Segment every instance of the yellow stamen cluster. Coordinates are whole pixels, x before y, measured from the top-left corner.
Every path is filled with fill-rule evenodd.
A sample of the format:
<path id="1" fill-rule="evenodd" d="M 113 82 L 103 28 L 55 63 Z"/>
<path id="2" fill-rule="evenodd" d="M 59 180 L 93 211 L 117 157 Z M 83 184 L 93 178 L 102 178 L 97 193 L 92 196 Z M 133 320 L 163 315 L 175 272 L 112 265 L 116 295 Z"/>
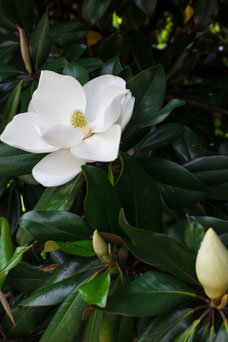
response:
<path id="1" fill-rule="evenodd" d="M 87 117 L 82 111 L 78 110 L 74 110 L 71 115 L 70 124 L 75 128 L 83 128 L 87 126 L 88 125 L 88 121 Z"/>

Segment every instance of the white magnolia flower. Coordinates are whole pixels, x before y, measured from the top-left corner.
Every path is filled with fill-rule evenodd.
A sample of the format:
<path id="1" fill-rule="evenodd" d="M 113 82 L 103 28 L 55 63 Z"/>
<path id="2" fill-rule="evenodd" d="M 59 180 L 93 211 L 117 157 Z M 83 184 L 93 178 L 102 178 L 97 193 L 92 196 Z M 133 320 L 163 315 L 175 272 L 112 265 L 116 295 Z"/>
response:
<path id="1" fill-rule="evenodd" d="M 219 298 L 227 291 L 228 287 L 228 251 L 212 228 L 210 228 L 206 233 L 199 249 L 196 261 L 196 274 L 206 293 L 209 298 L 214 299 Z"/>
<path id="2" fill-rule="evenodd" d="M 134 100 L 129 90 L 126 89 L 126 83 L 122 78 L 110 75 L 100 76 L 88 82 L 82 87 L 78 81 L 70 76 L 65 76 L 49 71 L 42 71 L 37 90 L 33 94 L 27 113 L 17 114 L 6 127 L 0 139 L 7 144 L 26 151 L 36 153 L 50 153 L 34 166 L 32 173 L 34 178 L 44 186 L 57 186 L 66 183 L 79 173 L 83 164 L 96 161 L 107 162 L 115 160 L 118 154 L 121 132 L 126 126 L 132 115 Z"/>

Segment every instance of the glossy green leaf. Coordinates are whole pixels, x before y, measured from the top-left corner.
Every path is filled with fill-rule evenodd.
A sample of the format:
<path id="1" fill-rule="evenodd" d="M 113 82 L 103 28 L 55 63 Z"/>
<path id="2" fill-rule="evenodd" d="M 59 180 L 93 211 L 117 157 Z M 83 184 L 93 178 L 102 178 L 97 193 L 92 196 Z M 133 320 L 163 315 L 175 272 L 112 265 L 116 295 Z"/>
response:
<path id="1" fill-rule="evenodd" d="M 66 66 L 68 64 L 67 60 L 63 57 L 60 57 L 51 62 L 44 64 L 41 68 L 41 70 L 50 70 L 56 72 L 62 71 Z"/>
<path id="2" fill-rule="evenodd" d="M 38 24 L 30 39 L 31 53 L 35 69 L 38 70 L 41 65 L 45 62 L 49 54 L 50 48 L 50 36 L 49 29 L 48 16 L 48 12 L 46 11 L 43 15 Z"/>
<path id="3" fill-rule="evenodd" d="M 118 221 L 118 217 L 120 208 L 120 201 L 117 193 L 113 186 L 110 183 L 105 172 L 95 167 L 86 165 L 87 166 L 81 166 L 86 179 L 87 187 L 87 195 L 85 201 L 85 214 L 88 221 L 90 225 L 94 230 L 97 229 L 100 231 L 110 232 L 118 235 L 121 232 Z"/>
<path id="4" fill-rule="evenodd" d="M 77 261 L 72 261 L 66 262 L 57 268 L 53 274 L 42 284 L 40 288 L 36 289 L 32 294 L 21 302 L 20 305 L 25 306 L 44 306 L 55 305 L 62 302 L 76 286 L 78 288 L 83 284 L 88 281 L 93 273 L 97 271 L 101 267 L 100 262 L 97 258 L 89 260 L 81 258 L 77 258 Z"/>
<path id="5" fill-rule="evenodd" d="M 84 39 L 88 31 L 88 29 L 78 21 L 76 20 L 72 20 L 56 25 L 51 28 L 51 35 L 52 39 L 57 45 L 62 46 L 67 46 L 70 44 L 79 42 L 83 39 Z M 68 59 L 71 60 L 73 59 Z"/>
<path id="6" fill-rule="evenodd" d="M 206 230 L 212 227 L 216 232 L 219 235 L 227 233 L 227 231 L 228 221 L 213 217 L 207 216 L 196 216 L 195 218 Z M 188 223 L 186 219 L 180 221 L 169 227 L 168 231 L 168 235 L 179 241 L 180 243 L 184 243 L 185 229 Z"/>
<path id="7" fill-rule="evenodd" d="M 17 50 L 19 46 L 19 44 L 17 43 L 10 42 L 6 42 L 2 44 L 1 43 L 0 50 L 0 64 L 5 64 L 9 63 L 12 58 Z"/>
<path id="8" fill-rule="evenodd" d="M 130 80 L 127 85 L 127 88 L 131 90 L 132 93 L 135 98 L 135 103 L 134 112 L 129 124 L 129 126 L 135 125 L 150 119 L 151 117 L 151 113 L 155 113 L 160 110 L 163 104 L 164 100 L 166 84 L 165 74 L 163 69 L 161 65 L 157 65 L 139 73 Z"/>
<path id="9" fill-rule="evenodd" d="M 44 319 L 46 314 L 50 309 L 49 307 L 38 307 L 34 308 L 30 307 L 18 308 L 18 306 L 11 308 L 13 316 L 15 320 L 16 326 L 12 325 L 12 323 L 6 315 L 5 315 L 1 325 L 8 338 L 15 338 L 24 337 L 30 335 L 35 331 L 38 326 Z"/>
<path id="10" fill-rule="evenodd" d="M 43 283 L 45 281 L 50 277 L 50 274 L 41 271 L 41 267 L 39 266 L 34 266 L 30 263 L 21 261 L 14 269 L 12 269 L 7 278 L 7 285 L 9 285 L 14 289 L 21 292 L 25 295 L 29 295 L 30 293 L 34 291 L 34 289 L 40 287 Z"/>
<path id="11" fill-rule="evenodd" d="M 82 15 L 86 22 L 87 22 L 92 25 L 96 23 L 104 14 L 108 8 L 110 4 L 110 0 L 83 0 L 82 9 Z"/>
<path id="12" fill-rule="evenodd" d="M 16 87 L 12 90 L 4 106 L 3 112 L 3 116 L 2 120 L 3 126 L 5 126 L 12 120 L 14 116 L 17 112 L 19 107 L 21 94 L 22 88 L 22 81 L 20 81 Z"/>
<path id="13" fill-rule="evenodd" d="M 203 227 L 200 223 L 196 221 L 197 222 L 192 222 L 187 225 L 185 229 L 185 242 L 186 246 L 196 254 L 197 253 L 202 241 L 204 237 L 205 231 Z"/>
<path id="14" fill-rule="evenodd" d="M 104 64 L 101 69 L 101 75 L 109 74 L 116 75 L 121 72 L 122 68 L 119 60 L 119 56 L 116 56 L 106 62 Z"/>
<path id="15" fill-rule="evenodd" d="M 103 62 L 100 58 L 80 58 L 82 59 L 78 60 L 78 64 L 80 64 L 82 66 L 89 72 L 95 71 L 97 69 L 102 67 L 104 63 Z"/>
<path id="16" fill-rule="evenodd" d="M 121 153 L 122 167 L 121 173 L 115 186 L 120 198 L 122 207 L 123 207 L 128 220 L 132 225 L 149 230 L 154 230 L 159 229 L 161 217 L 161 207 L 160 196 L 158 192 L 156 184 L 152 178 L 147 174 L 136 159 L 124 153 Z"/>
<path id="17" fill-rule="evenodd" d="M 33 154 L 10 146 L 3 143 L 0 143 L 0 176 L 15 176 L 22 175 L 30 173 L 34 165 L 46 155 L 44 154 Z"/>
<path id="18" fill-rule="evenodd" d="M 95 256 L 96 255 L 93 249 L 92 241 L 90 240 L 80 240 L 82 241 L 64 242 L 60 242 L 58 241 L 56 242 L 60 249 L 66 253 L 71 255 L 75 255 L 87 257 Z"/>
<path id="19" fill-rule="evenodd" d="M 101 266 L 100 261 L 96 258 L 97 259 L 86 260 L 81 258 L 77 258 L 77 261 L 72 261 L 66 262 L 57 268 L 57 270 L 53 273 L 51 277 L 46 280 L 43 284 L 28 297 L 21 302 L 20 305 L 27 306 L 42 306 L 55 305 L 62 302 L 76 286 L 78 288 L 83 284 L 89 280 L 94 272 L 98 271 Z"/>
<path id="20" fill-rule="evenodd" d="M 148 134 L 137 146 L 137 150 L 148 150 L 162 147 L 167 145 L 171 143 L 181 136 L 184 132 L 184 126 L 180 124 L 176 123 L 169 123 L 161 126 L 157 128 Z"/>
<path id="21" fill-rule="evenodd" d="M 156 7 L 157 3 L 157 0 L 135 0 L 136 5 L 146 14 L 149 15 L 153 12 Z"/>
<path id="22" fill-rule="evenodd" d="M 206 151 L 202 144 L 196 135 L 190 128 L 186 127 L 185 126 L 185 131 L 183 135 L 172 144 L 172 146 L 175 151 L 179 157 L 182 163 L 183 162 L 187 162 L 197 158 L 206 156 Z"/>
<path id="23" fill-rule="evenodd" d="M 140 335 L 136 340 L 136 342 L 149 342 L 154 341 L 158 342 L 169 341 L 173 341 L 177 335 L 181 333 L 183 330 L 187 329 L 191 322 L 193 311 L 192 309 L 181 309 L 171 313 L 155 318 L 146 328 Z"/>
<path id="24" fill-rule="evenodd" d="M 115 315 L 109 314 L 104 312 L 102 318 L 101 327 L 100 331 L 99 342 L 119 342 L 118 336 L 119 330 L 120 321 L 120 317 L 119 315 Z M 125 342 L 127 342 L 126 339 Z"/>
<path id="25" fill-rule="evenodd" d="M 36 205 L 34 209 L 37 210 L 59 210 L 57 211 L 64 210 L 68 210 L 71 208 L 76 196 L 84 181 L 84 178 L 81 172 L 78 176 L 67 183 L 63 185 L 55 187 L 52 187 L 46 188 Z"/>
<path id="26" fill-rule="evenodd" d="M 152 271 L 148 271 L 138 278 L 129 283 L 128 285 L 117 291 L 111 296 L 109 298 L 105 311 L 112 312 L 117 314 L 141 317 L 146 317 L 163 314 L 173 309 L 178 305 L 195 296 L 191 289 L 183 282 L 168 275 L 163 273 Z"/>
<path id="27" fill-rule="evenodd" d="M 64 49 L 63 55 L 67 60 L 72 61 L 77 61 L 81 66 L 80 62 L 80 59 L 79 59 L 85 50 L 86 50 L 87 46 L 83 44 L 79 43 L 75 43 L 73 44 L 72 44 L 68 47 Z M 74 35 L 75 37 L 75 33 L 73 33 L 73 37 Z M 72 33 L 70 33 L 71 34 L 72 36 Z"/>
<path id="28" fill-rule="evenodd" d="M 90 229 L 83 219 L 76 215 L 65 211 L 39 211 L 37 210 L 28 212 L 23 215 L 20 220 L 20 224 L 23 229 L 29 232 L 33 239 L 41 242 L 45 242 L 48 240 L 52 240 L 54 236 L 57 241 L 72 241 L 88 239 L 91 234 L 91 230 Z"/>
<path id="29" fill-rule="evenodd" d="M 183 167 L 172 161 L 158 157 L 153 156 L 150 158 L 141 158 L 138 160 L 152 178 L 159 183 L 160 190 L 165 202 L 169 208 L 173 208 L 184 207 L 194 203 L 199 202 L 206 198 L 209 194 L 209 189 L 199 181 L 188 171 Z"/>
<path id="30" fill-rule="evenodd" d="M 146 263 L 153 265 L 159 265 L 167 271 L 180 279 L 188 282 L 194 284 L 198 284 L 195 272 L 195 259 L 194 255 L 186 250 L 175 240 L 171 238 L 165 234 L 156 233 L 151 231 L 139 229 L 132 226 L 127 222 L 122 209 L 121 209 L 120 216 L 120 223 L 121 227 L 125 233 L 129 236 L 131 242 L 126 242 L 127 246 L 133 254 Z"/>
<path id="31" fill-rule="evenodd" d="M 89 78 L 89 76 L 87 70 L 82 66 L 79 63 L 75 62 L 71 62 L 67 64 L 63 71 L 64 76 L 65 75 L 69 75 L 73 77 L 81 83 L 81 85 L 83 85 L 88 82 Z"/>
<path id="32" fill-rule="evenodd" d="M 195 336 L 199 326 L 200 320 L 195 320 L 190 326 L 175 339 L 174 342 L 194 342 L 195 340 Z"/>
<path id="33" fill-rule="evenodd" d="M 61 305 L 52 319 L 50 323 L 41 338 L 39 342 L 49 342 L 66 341 L 71 342 L 75 341 L 75 338 L 79 332 L 81 326 L 82 320 L 82 316 L 83 312 L 88 305 L 86 302 L 85 303 L 79 294 L 77 287 L 72 291 Z"/>
<path id="34" fill-rule="evenodd" d="M 103 312 L 98 310 L 94 310 L 91 314 L 86 323 L 86 324 L 83 335 L 83 342 L 100 342 L 99 337 L 100 337 L 101 321 L 102 323 Z"/>
<path id="35" fill-rule="evenodd" d="M 176 99 L 172 99 L 160 110 L 156 112 L 152 112 L 150 113 L 150 117 L 143 119 L 139 122 L 134 125 L 133 128 L 142 128 L 154 125 L 156 125 L 162 122 L 168 117 L 172 110 L 176 108 L 185 104 L 184 101 L 183 101 Z"/>
<path id="36" fill-rule="evenodd" d="M 7 189 L 3 197 L 2 196 L 1 207 L 1 212 L 4 217 L 8 220 L 10 226 L 11 234 L 14 234 L 18 226 L 18 222 L 21 215 L 22 208 L 21 207 L 21 195 L 18 187 L 15 181 Z"/>
<path id="37" fill-rule="evenodd" d="M 3 266 L 1 264 L 1 267 L 0 272 L 4 272 L 5 273 L 12 269 L 12 268 L 16 267 L 21 260 L 23 256 L 23 255 L 27 250 L 31 248 L 31 246 L 26 247 L 26 246 L 24 247 L 17 247 L 8 262 L 7 265 Z"/>
<path id="38" fill-rule="evenodd" d="M 20 113 L 22 113 L 27 112 L 28 108 L 30 102 L 34 91 L 36 90 L 37 86 L 37 82 L 35 81 L 33 81 L 32 84 L 23 91 L 21 97 L 21 102 Z"/>
<path id="39" fill-rule="evenodd" d="M 0 64 L 0 83 L 5 81 L 13 77 L 15 77 L 19 75 L 23 75 L 25 73 L 22 71 L 18 70 L 15 66 L 11 65 L 4 64 Z"/>
<path id="40" fill-rule="evenodd" d="M 216 185 L 228 182 L 228 171 L 227 173 L 228 165 L 228 157 L 226 156 L 222 156 L 216 155 L 218 156 L 209 156 L 195 159 L 185 164 L 184 167 L 189 171 L 203 183 L 207 185 Z"/>
<path id="41" fill-rule="evenodd" d="M 106 271 L 101 273 L 97 275 L 91 280 L 87 283 L 81 286 L 79 289 L 80 294 L 83 299 L 89 304 L 94 304 L 100 307 L 104 308 L 106 305 L 108 294 L 109 291 L 111 278 L 110 277 L 110 272 L 111 271 L 107 270 Z"/>
<path id="42" fill-rule="evenodd" d="M 4 217 L 1 217 L 0 220 L 0 272 L 7 266 L 13 254 L 13 247 L 12 242 L 10 229 L 9 225 L 7 221 Z"/>
<path id="43" fill-rule="evenodd" d="M 228 340 L 228 325 L 227 321 L 228 320 L 224 321 L 220 328 L 214 341 L 215 342 L 227 342 Z"/>

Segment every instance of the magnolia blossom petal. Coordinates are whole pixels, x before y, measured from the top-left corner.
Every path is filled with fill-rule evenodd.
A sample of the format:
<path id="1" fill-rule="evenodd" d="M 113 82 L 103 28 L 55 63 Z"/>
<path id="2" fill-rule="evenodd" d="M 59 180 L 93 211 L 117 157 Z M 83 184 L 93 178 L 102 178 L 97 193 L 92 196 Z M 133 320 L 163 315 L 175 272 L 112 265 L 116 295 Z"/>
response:
<path id="1" fill-rule="evenodd" d="M 122 133 L 128 123 L 132 115 L 134 106 L 135 99 L 132 95 L 130 91 L 126 96 L 122 103 L 121 114 L 117 122 L 121 127 L 121 128 Z"/>
<path id="2" fill-rule="evenodd" d="M 1 136 L 1 140 L 5 143 L 9 145 L 29 152 L 36 153 L 42 153 L 56 151 L 58 148 L 49 144 L 43 140 L 40 136 L 38 127 L 42 123 L 36 113 L 23 113 L 15 116 L 11 122 L 7 125 Z"/>
<path id="3" fill-rule="evenodd" d="M 119 125 L 115 125 L 105 132 L 94 134 L 89 138 L 82 141 L 76 146 L 71 149 L 72 154 L 78 158 L 84 159 L 91 162 L 96 161 L 108 162 L 116 159 L 118 155 L 120 140 L 121 132 L 121 128 Z"/>
<path id="4" fill-rule="evenodd" d="M 90 122 L 94 121 L 99 114 L 99 108 L 102 103 L 104 99 L 104 92 L 106 88 L 113 85 L 114 86 L 125 89 L 126 87 L 126 82 L 121 78 L 116 76 L 110 75 L 104 75 L 96 78 L 88 82 L 83 86 L 86 96 L 87 101 L 86 106 L 86 114 Z"/>
<path id="5" fill-rule="evenodd" d="M 122 102 L 128 91 L 126 89 L 111 85 L 104 90 L 102 100 L 98 107 L 98 112 L 96 117 L 94 121 L 90 122 L 90 126 L 93 132 L 103 132 L 110 128 L 111 126 L 117 122 L 121 113 Z"/>
<path id="6" fill-rule="evenodd" d="M 32 173 L 34 178 L 40 183 L 44 186 L 50 187 L 53 186 L 58 186 L 66 183 L 76 176 L 81 170 L 81 167 L 85 162 L 81 160 L 74 157 L 71 153 L 69 149 L 62 149 L 55 152 L 51 153 L 45 157 L 33 168 Z"/>
<path id="7" fill-rule="evenodd" d="M 86 100 L 85 93 L 83 88 L 77 80 L 70 76 L 62 75 L 56 73 L 51 71 L 42 71 L 41 74 L 38 87 L 34 93 L 31 101 L 29 107 L 29 112 L 31 108 L 37 112 L 37 113 L 41 113 L 54 123 L 65 124 L 70 124 L 70 119 L 71 115 L 74 110 L 80 110 L 85 113 L 86 104 Z"/>
<path id="8" fill-rule="evenodd" d="M 54 146 L 61 148 L 69 148 L 74 146 L 78 144 L 84 137 L 84 135 L 80 130 L 70 126 L 64 125 L 54 125 L 49 128 L 42 134 L 42 138 L 48 143 Z"/>

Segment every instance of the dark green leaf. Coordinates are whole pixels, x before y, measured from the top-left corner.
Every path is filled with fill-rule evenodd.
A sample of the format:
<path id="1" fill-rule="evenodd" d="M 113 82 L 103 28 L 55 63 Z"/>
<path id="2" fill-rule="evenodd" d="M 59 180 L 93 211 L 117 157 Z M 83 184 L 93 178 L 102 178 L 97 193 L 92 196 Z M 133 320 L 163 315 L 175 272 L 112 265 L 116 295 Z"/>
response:
<path id="1" fill-rule="evenodd" d="M 84 181 L 84 178 L 82 173 L 80 173 L 77 177 L 65 184 L 61 186 L 53 187 L 46 188 L 36 205 L 34 209 L 37 210 L 59 210 L 57 211 L 64 210 L 68 210 L 71 208 L 76 196 Z"/>
<path id="2" fill-rule="evenodd" d="M 0 64 L 5 64 L 9 63 L 12 58 L 17 50 L 19 46 L 19 44 L 17 43 L 10 42 L 6 42 L 2 44 L 1 43 L 0 50 Z"/>
<path id="3" fill-rule="evenodd" d="M 58 72 L 62 71 L 67 64 L 68 64 L 67 60 L 63 57 L 60 57 L 55 60 L 51 62 L 44 64 L 41 68 L 41 70 L 49 70 L 53 71 Z"/>
<path id="4" fill-rule="evenodd" d="M 103 62 L 100 58 L 83 58 L 79 60 L 78 59 L 78 63 L 81 65 L 89 72 L 95 71 L 97 69 L 102 67 L 104 63 Z"/>
<path id="5" fill-rule="evenodd" d="M 200 320 L 195 320 L 189 327 L 176 338 L 174 342 L 194 342 L 195 340 L 195 336 L 199 326 Z"/>
<path id="6" fill-rule="evenodd" d="M 81 297 L 89 304 L 94 304 L 100 307 L 104 308 L 106 305 L 109 290 L 110 286 L 110 272 L 111 271 L 107 270 L 97 275 L 91 280 L 80 287 L 79 290 Z"/>
<path id="7" fill-rule="evenodd" d="M 205 233 L 205 231 L 203 227 L 200 223 L 196 221 L 197 222 L 192 222 L 187 225 L 185 229 L 185 242 L 186 246 L 196 254 L 197 254 L 198 250 L 199 249 Z"/>
<path id="8" fill-rule="evenodd" d="M 88 29 L 78 21 L 74 20 L 70 20 L 72 21 L 65 22 L 55 26 L 51 28 L 51 35 L 52 39 L 57 45 L 62 46 L 67 46 L 70 44 L 79 42 L 83 39 L 84 39 L 88 31 Z"/>
<path id="9" fill-rule="evenodd" d="M 206 155 L 206 151 L 201 143 L 198 138 L 190 128 L 186 127 L 185 126 L 185 131 L 183 135 L 172 144 L 173 148 L 179 157 L 182 162 L 186 162 L 190 161 L 199 157 L 202 157 Z"/>
<path id="10" fill-rule="evenodd" d="M 8 264 L 13 254 L 13 247 L 12 243 L 11 236 L 10 228 L 8 223 L 4 217 L 1 217 L 0 220 L 0 271 L 2 271 Z"/>
<path id="11" fill-rule="evenodd" d="M 20 81 L 16 87 L 12 90 L 5 104 L 3 111 L 3 116 L 2 120 L 3 126 L 5 126 L 12 120 L 14 116 L 17 112 L 19 107 L 21 97 L 22 87 L 22 81 Z"/>
<path id="12" fill-rule="evenodd" d="M 127 246 L 131 251 L 135 255 L 140 259 L 146 263 L 153 265 L 159 265 L 167 271 L 180 279 L 188 282 L 194 284 L 198 284 L 195 272 L 195 259 L 194 255 L 186 250 L 175 240 L 171 238 L 165 234 L 161 234 L 146 230 L 139 229 L 129 225 L 124 215 L 123 210 L 121 210 L 120 215 L 120 223 L 121 227 L 125 233 L 129 236 L 131 242 L 126 242 Z"/>
<path id="13" fill-rule="evenodd" d="M 20 112 L 22 113 L 27 112 L 28 108 L 30 102 L 34 91 L 36 90 L 37 86 L 37 82 L 35 81 L 33 81 L 32 85 L 28 87 L 22 92 L 21 101 L 21 105 Z"/>
<path id="14" fill-rule="evenodd" d="M 156 184 L 152 178 L 145 172 L 136 159 L 124 153 L 121 153 L 122 165 L 121 173 L 115 186 L 120 198 L 122 207 L 124 208 L 127 218 L 131 224 L 140 228 L 155 230 L 159 228 L 161 217 L 161 209 L 160 196 L 158 192 Z"/>
<path id="15" fill-rule="evenodd" d="M 120 208 L 120 201 L 116 191 L 109 181 L 106 174 L 101 170 L 95 167 L 89 166 L 87 165 L 82 167 L 83 172 L 84 172 L 87 184 L 87 194 L 85 202 L 85 211 L 86 217 L 89 223 L 94 230 L 97 229 L 100 231 L 110 232 L 118 235 L 121 232 L 118 221 L 118 217 Z"/>
<path id="16" fill-rule="evenodd" d="M 109 299 L 105 311 L 112 312 L 117 314 L 141 317 L 146 317 L 163 314 L 173 309 L 178 305 L 195 296 L 191 289 L 184 283 L 166 274 L 152 271 L 148 271 L 141 276 L 113 294 Z"/>
<path id="17" fill-rule="evenodd" d="M 92 242 L 91 240 L 80 240 L 82 241 L 64 242 L 60 242 L 58 241 L 56 242 L 60 249 L 66 253 L 71 255 L 75 255 L 87 257 L 95 256 L 96 255 L 93 249 Z"/>
<path id="18" fill-rule="evenodd" d="M 85 20 L 86 21 L 90 24 L 92 25 L 100 19 L 104 14 L 108 8 L 110 4 L 110 0 L 83 0 L 82 9 L 82 15 Z"/>
<path id="19" fill-rule="evenodd" d="M 38 70 L 41 65 L 45 62 L 49 54 L 50 48 L 50 38 L 49 29 L 48 16 L 48 12 L 46 11 L 39 22 L 35 30 L 31 36 L 30 40 L 31 52 L 32 57 L 35 69 Z"/>
<path id="20" fill-rule="evenodd" d="M 135 106 L 133 115 L 130 121 L 129 126 L 138 125 L 152 118 L 152 113 L 158 112 L 161 108 L 163 104 L 164 100 L 166 84 L 165 74 L 163 69 L 161 65 L 157 65 L 142 72 L 133 77 L 127 84 L 127 88 L 131 90 L 132 93 L 135 98 Z"/>
<path id="21" fill-rule="evenodd" d="M 155 180 L 160 183 L 160 190 L 164 199 L 164 200 L 168 207 L 173 208 L 184 207 L 189 205 L 200 201 L 206 198 L 209 194 L 209 189 L 200 182 L 188 171 L 183 167 L 177 164 L 172 161 L 158 157 L 154 156 L 150 158 L 140 158 L 139 160 L 142 165 L 145 169 L 151 176 Z"/>
<path id="22" fill-rule="evenodd" d="M 119 56 L 116 56 L 106 62 L 105 63 L 102 67 L 101 70 L 101 75 L 109 74 L 116 75 L 120 73 L 122 69 L 119 59 Z"/>
<path id="23" fill-rule="evenodd" d="M 154 10 L 156 6 L 157 2 L 157 0 L 135 0 L 135 2 L 140 9 L 146 14 L 150 15 Z"/>
<path id="24" fill-rule="evenodd" d="M 75 341 L 75 338 L 79 332 L 81 326 L 82 320 L 82 316 L 83 312 L 88 305 L 86 302 L 85 303 L 79 294 L 77 286 L 68 296 L 62 304 L 52 319 L 48 327 L 45 331 L 40 340 L 40 342 L 49 342 L 66 341 L 71 342 Z"/>
<path id="25" fill-rule="evenodd" d="M 64 69 L 63 74 L 65 75 L 69 75 L 73 77 L 77 80 L 83 85 L 88 82 L 89 78 L 89 76 L 87 70 L 78 63 L 76 62 L 69 62 Z"/>
<path id="26" fill-rule="evenodd" d="M 227 342 L 228 340 L 228 332 L 227 319 L 221 326 L 215 339 L 214 342 Z"/>
<path id="27" fill-rule="evenodd" d="M 7 145 L 3 143 L 0 143 L 0 176 L 16 176 L 31 173 L 32 167 L 46 155 L 43 154 L 33 154 Z"/>
<path id="28" fill-rule="evenodd" d="M 66 262 L 62 265 L 58 267 L 56 271 L 42 284 L 40 288 L 36 289 L 32 294 L 21 302 L 20 305 L 27 306 L 44 306 L 55 305 L 62 302 L 76 286 L 78 288 L 90 279 L 92 274 L 98 270 L 101 267 L 100 262 L 97 258 L 88 260 L 87 259 L 77 258 L 77 261 L 72 261 Z"/>
<path id="29" fill-rule="evenodd" d="M 27 250 L 31 248 L 31 246 L 26 247 L 26 246 L 24 247 L 17 247 L 14 252 L 7 264 L 3 268 L 2 264 L 1 267 L 0 272 L 4 272 L 5 273 L 12 269 L 12 268 L 16 267 L 21 260 L 23 256 L 23 255 Z"/>
<path id="30" fill-rule="evenodd" d="M 83 338 L 83 342 L 99 342 L 99 340 L 101 325 L 103 314 L 103 312 L 98 310 L 94 310 L 88 319 L 84 330 Z"/>
<path id="31" fill-rule="evenodd" d="M 191 322 L 193 311 L 192 309 L 180 309 L 171 313 L 155 318 L 146 328 L 140 335 L 136 340 L 136 342 L 149 342 L 154 341 L 158 342 L 167 341 L 173 341 L 177 335 L 181 333 L 183 330 L 187 329 Z"/>
<path id="32" fill-rule="evenodd" d="M 20 220 L 20 224 L 23 228 L 23 229 L 28 231 L 35 240 L 42 242 L 53 239 L 53 237 L 58 241 L 72 241 L 88 239 L 91 234 L 91 230 L 90 229 L 83 219 L 78 216 L 68 212 L 64 211 L 39 211 L 37 210 L 28 212 L 23 215 Z"/>
<path id="33" fill-rule="evenodd" d="M 157 128 L 147 135 L 146 136 L 137 146 L 137 150 L 148 150 L 162 147 L 167 145 L 171 143 L 181 136 L 184 132 L 184 126 L 180 124 L 176 123 L 168 123 Z"/>
<path id="34" fill-rule="evenodd" d="M 23 75 L 24 73 L 24 72 L 19 70 L 14 66 L 12 65 L 0 64 L 0 83 L 6 81 L 8 79 L 19 75 Z"/>
<path id="35" fill-rule="evenodd" d="M 228 182 L 228 157 L 224 156 L 220 156 L 216 155 L 218 156 L 211 156 L 199 158 L 193 160 L 185 164 L 184 166 L 187 170 L 191 172 L 203 183 L 209 185 L 215 185 L 224 183 Z"/>

